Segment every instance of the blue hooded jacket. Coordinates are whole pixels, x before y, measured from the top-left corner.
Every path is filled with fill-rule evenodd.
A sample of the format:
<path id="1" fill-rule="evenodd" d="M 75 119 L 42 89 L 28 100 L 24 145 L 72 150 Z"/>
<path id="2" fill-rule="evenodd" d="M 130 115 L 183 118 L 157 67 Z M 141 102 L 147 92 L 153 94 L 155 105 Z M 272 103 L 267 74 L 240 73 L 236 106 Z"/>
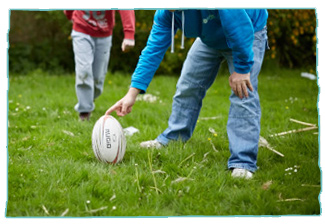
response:
<path id="1" fill-rule="evenodd" d="M 235 71 L 241 74 L 249 73 L 254 62 L 253 59 L 254 55 L 252 49 L 255 32 L 263 29 L 266 25 L 268 14 L 266 9 L 224 9 L 222 10 L 186 10 L 182 11 L 178 10 L 173 13 L 167 10 L 157 10 L 155 14 L 153 26 L 146 46 L 141 53 L 137 66 L 132 76 L 131 86 L 141 90 L 141 94 L 145 92 L 172 41 L 172 36 L 178 29 L 182 29 L 186 37 L 198 37 L 209 47 L 221 50 L 231 49 L 233 56 Z M 172 26 L 175 28 L 172 33 Z M 181 19 L 184 15 L 184 20 Z"/>

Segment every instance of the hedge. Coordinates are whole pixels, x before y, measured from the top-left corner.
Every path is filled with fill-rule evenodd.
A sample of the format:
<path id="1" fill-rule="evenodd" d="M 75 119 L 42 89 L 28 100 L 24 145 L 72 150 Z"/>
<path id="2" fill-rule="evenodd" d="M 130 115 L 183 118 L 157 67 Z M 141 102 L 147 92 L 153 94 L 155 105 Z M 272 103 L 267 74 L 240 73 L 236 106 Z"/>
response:
<path id="1" fill-rule="evenodd" d="M 70 36 L 72 25 L 64 15 L 62 10 L 46 11 L 33 11 L 11 10 L 10 15 L 9 48 L 9 73 L 26 73 L 32 70 L 37 69 L 66 73 L 74 73 L 74 63 L 71 38 Z M 303 67 L 313 71 L 316 65 L 316 17 L 315 10 L 309 9 L 269 9 L 268 31 L 270 50 L 266 54 L 265 59 L 265 63 L 271 63 L 279 66 L 293 68 Z M 135 37 L 136 41 L 136 47 L 129 53 L 122 53 L 120 46 L 123 38 L 123 34 L 121 20 L 118 12 L 116 14 L 116 24 L 113 35 L 113 44 L 109 68 L 110 72 L 121 71 L 131 73 L 133 72 L 142 49 L 144 48 L 153 23 L 154 10 L 136 10 L 136 33 Z M 180 50 L 181 36 L 181 31 L 178 31 L 175 36 L 175 53 L 173 54 L 168 51 L 157 73 L 172 74 L 177 74 L 181 70 L 182 64 L 190 47 L 194 40 L 193 38 L 185 38 L 185 50 Z"/>

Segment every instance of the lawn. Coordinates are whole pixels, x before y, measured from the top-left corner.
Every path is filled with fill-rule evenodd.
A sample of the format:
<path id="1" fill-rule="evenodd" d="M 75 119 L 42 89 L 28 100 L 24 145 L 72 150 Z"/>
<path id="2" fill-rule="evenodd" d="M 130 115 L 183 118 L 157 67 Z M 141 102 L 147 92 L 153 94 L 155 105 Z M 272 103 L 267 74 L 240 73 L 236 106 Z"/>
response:
<path id="1" fill-rule="evenodd" d="M 146 216 L 207 216 L 272 215 L 276 216 L 293 215 L 320 215 L 320 205 L 321 176 L 319 164 L 319 142 L 318 129 L 274 137 L 269 135 L 290 130 L 305 128 L 309 126 L 293 122 L 292 119 L 318 125 L 318 111 L 317 107 L 318 91 L 317 81 L 300 77 L 300 70 L 279 69 L 274 71 L 262 70 L 259 79 L 259 90 L 262 109 L 261 134 L 274 149 L 282 153 L 284 158 L 264 147 L 260 147 L 258 158 L 258 170 L 252 180 L 233 179 L 226 166 L 229 155 L 226 128 L 230 89 L 226 72 L 220 74 L 204 99 L 203 106 L 193 137 L 187 143 L 175 142 L 160 150 L 144 150 L 139 147 L 140 142 L 154 138 L 166 128 L 178 76 L 156 76 L 150 86 L 147 93 L 157 97 L 155 102 L 138 101 L 129 115 L 122 118 L 115 116 L 124 128 L 131 126 L 139 129 L 139 133 L 127 137 L 127 147 L 125 156 L 122 162 L 116 165 L 102 163 L 96 160 L 91 147 L 91 132 L 96 121 L 114 103 L 125 94 L 130 83 L 130 75 L 117 73 L 107 75 L 103 94 L 95 101 L 96 107 L 89 122 L 80 122 L 73 108 L 76 102 L 73 74 L 51 75 L 41 71 L 35 71 L 27 75 L 9 74 L 8 114 L 8 190 L 7 217 L 39 217 Z"/>

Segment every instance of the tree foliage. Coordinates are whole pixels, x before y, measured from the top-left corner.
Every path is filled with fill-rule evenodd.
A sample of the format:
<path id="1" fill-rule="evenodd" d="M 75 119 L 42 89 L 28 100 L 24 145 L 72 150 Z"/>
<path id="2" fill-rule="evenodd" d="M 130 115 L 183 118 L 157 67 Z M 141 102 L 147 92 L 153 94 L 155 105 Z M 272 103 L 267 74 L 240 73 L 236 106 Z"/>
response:
<path id="1" fill-rule="evenodd" d="M 267 59 L 276 60 L 280 64 L 289 68 L 298 67 L 311 67 L 315 68 L 316 62 L 316 19 L 315 10 L 298 9 L 290 10 L 289 9 L 283 10 L 275 9 L 277 10 L 269 10 L 268 29 L 268 34 L 270 49 L 270 54 L 267 55 Z"/>
<path id="2" fill-rule="evenodd" d="M 70 34 L 71 33 L 72 25 L 64 15 L 62 10 L 42 11 L 29 11 L 11 10 L 10 15 L 9 48 L 9 71 L 15 73 L 17 72 L 22 73 L 37 69 L 56 71 L 74 72 L 74 59 Z M 269 9 L 268 32 L 270 49 L 267 53 L 265 63 L 272 62 L 284 67 L 302 67 L 315 68 L 316 64 L 316 19 L 315 10 L 307 9 L 280 9 Z M 122 53 L 121 49 L 121 45 L 123 38 L 123 32 L 120 16 L 116 12 L 116 24 L 113 35 L 113 44 L 109 68 L 110 72 L 121 71 L 126 72 L 131 74 L 135 68 L 140 54 L 145 45 L 153 23 L 154 10 L 136 10 L 136 32 L 135 36 L 136 44 L 135 48 L 129 53 Z M 178 31 L 175 36 L 175 53 L 171 54 L 169 49 L 164 58 L 157 73 L 172 74 L 177 73 L 181 70 L 182 64 L 191 45 L 194 41 L 194 38 L 185 38 L 185 50 L 180 50 L 181 36 L 181 31 Z"/>

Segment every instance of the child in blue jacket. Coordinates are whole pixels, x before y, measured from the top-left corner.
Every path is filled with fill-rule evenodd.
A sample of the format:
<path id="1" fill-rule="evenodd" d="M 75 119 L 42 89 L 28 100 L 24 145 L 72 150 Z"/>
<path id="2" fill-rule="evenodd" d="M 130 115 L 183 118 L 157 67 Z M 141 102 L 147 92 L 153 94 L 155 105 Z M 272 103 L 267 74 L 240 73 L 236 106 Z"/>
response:
<path id="1" fill-rule="evenodd" d="M 172 110 L 168 123 L 168 128 L 154 140 L 141 143 L 141 147 L 149 147 L 160 148 L 167 145 L 171 140 L 179 140 L 186 141 L 192 136 L 202 105 L 202 101 L 207 91 L 216 78 L 221 62 L 227 60 L 230 75 L 229 82 L 232 91 L 229 99 L 231 103 L 227 126 L 227 130 L 231 155 L 228 161 L 228 167 L 232 172 L 232 177 L 252 178 L 256 168 L 261 114 L 258 90 L 258 78 L 267 45 L 267 36 L 266 25 L 268 14 L 266 9 L 224 9 L 222 10 L 178 10 L 174 11 L 164 10 L 157 10 L 154 19 L 154 23 L 146 46 L 142 52 L 132 77 L 130 89 L 124 97 L 107 110 L 106 115 L 116 110 L 117 116 L 123 116 L 131 112 L 137 95 L 145 92 L 169 47 L 174 51 L 174 33 L 180 28 L 186 37 L 197 37 L 190 50 L 184 63 L 177 85 L 177 89 L 173 99 Z"/>

